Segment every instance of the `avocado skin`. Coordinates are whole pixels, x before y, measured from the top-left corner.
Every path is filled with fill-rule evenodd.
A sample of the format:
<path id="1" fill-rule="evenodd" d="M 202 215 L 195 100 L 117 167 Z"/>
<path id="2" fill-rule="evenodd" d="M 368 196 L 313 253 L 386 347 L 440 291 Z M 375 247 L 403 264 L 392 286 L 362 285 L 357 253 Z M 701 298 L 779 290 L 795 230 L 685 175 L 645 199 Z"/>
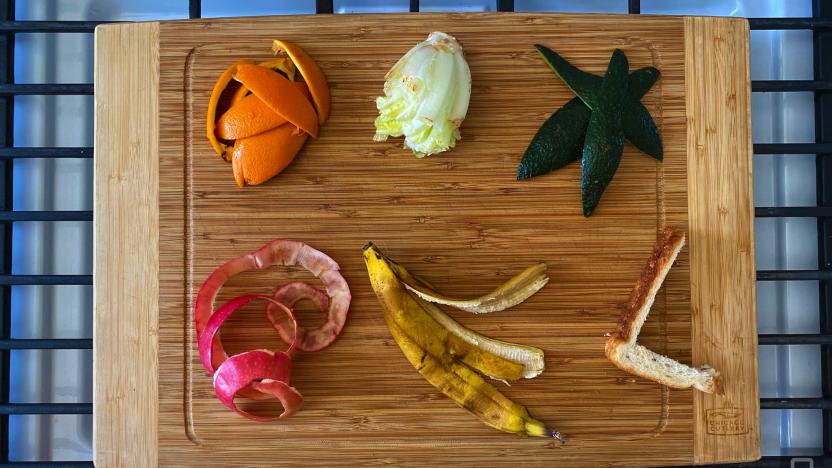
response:
<path id="1" fill-rule="evenodd" d="M 620 163 L 625 138 L 622 127 L 622 110 L 624 106 L 624 97 L 628 88 L 628 60 L 621 50 L 615 48 L 597 95 L 597 103 L 591 113 L 584 140 L 581 171 L 583 215 L 589 217 L 600 202 L 602 194 L 611 181 Z"/>
<path id="2" fill-rule="evenodd" d="M 580 97 L 575 97 L 551 115 L 541 126 L 531 141 L 521 160 L 517 170 L 516 179 L 521 180 L 545 174 L 565 166 L 581 158 L 584 137 L 590 117 L 590 110 Z M 622 112 L 622 126 L 626 137 L 638 148 L 644 150 L 634 141 L 640 141 L 645 146 L 652 146 L 658 155 L 649 154 L 661 160 L 662 148 L 658 132 L 648 112 L 639 100 L 653 85 L 658 80 L 659 72 L 655 67 L 644 67 L 632 72 L 629 77 L 629 86 L 625 106 Z M 591 76 L 593 93 L 600 87 L 603 78 L 578 70 L 580 73 Z M 640 119 L 635 124 L 641 128 L 628 132 L 628 122 L 634 122 L 636 118 Z M 626 116 L 628 110 L 633 114 L 641 114 L 641 117 Z M 632 99 L 642 110 L 634 109 Z M 642 137 L 643 132 L 647 132 L 653 136 Z M 654 141 L 658 141 L 658 151 L 655 150 Z M 651 126 L 653 131 L 645 130 Z"/>
<path id="3" fill-rule="evenodd" d="M 653 67 L 645 67 L 634 72 L 630 77 L 630 89 L 626 96 L 622 114 L 622 125 L 626 139 L 641 151 L 660 161 L 663 159 L 663 147 L 659 131 L 648 111 L 640 101 L 658 79 L 660 74 L 659 70 Z M 545 62 L 576 94 L 590 109 L 594 109 L 598 103 L 598 90 L 602 81 L 602 77 L 581 70 L 571 64 L 556 52 L 545 46 L 537 44 L 536 48 Z"/>

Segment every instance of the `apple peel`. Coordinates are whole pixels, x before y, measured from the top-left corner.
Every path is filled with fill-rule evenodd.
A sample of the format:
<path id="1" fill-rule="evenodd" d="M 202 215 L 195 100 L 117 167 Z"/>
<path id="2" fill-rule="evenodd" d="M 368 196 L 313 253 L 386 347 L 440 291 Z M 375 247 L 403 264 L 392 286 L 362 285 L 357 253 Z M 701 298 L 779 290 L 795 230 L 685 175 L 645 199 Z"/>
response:
<path id="1" fill-rule="evenodd" d="M 217 339 L 217 335 L 222 324 L 237 310 L 254 300 L 261 299 L 269 302 L 269 310 L 274 312 L 276 318 L 278 310 L 288 319 L 293 331 L 287 333 L 286 342 L 290 345 L 285 352 L 290 358 L 295 349 L 298 335 L 297 323 L 291 309 L 271 297 L 263 295 L 243 295 L 231 299 L 213 313 L 202 332 L 198 338 L 198 347 L 203 365 L 210 374 L 214 375 L 217 369 L 227 357 L 222 355 L 219 364 L 215 363 L 213 342 Z"/>
<path id="2" fill-rule="evenodd" d="M 219 400 L 229 408 L 248 419 L 261 422 L 268 422 L 289 417 L 299 409 L 303 401 L 302 395 L 294 388 L 289 385 L 289 378 L 291 370 L 291 360 L 288 354 L 284 352 L 273 352 L 266 350 L 255 350 L 238 354 L 230 357 L 221 364 L 214 375 L 214 389 Z M 236 406 L 234 399 L 242 390 L 250 386 L 260 392 L 276 397 L 284 407 L 283 411 L 280 415 L 272 417 L 258 416 L 243 410 Z"/>
<path id="3" fill-rule="evenodd" d="M 297 349 L 309 352 L 317 351 L 330 345 L 337 337 L 337 333 L 333 333 L 331 323 L 339 318 L 329 316 L 326 323 L 314 329 L 306 329 L 295 322 L 294 326 L 290 323 L 289 316 L 271 301 L 266 307 L 267 316 L 274 328 L 286 343 L 290 343 L 293 339 L 291 329 L 296 330 L 296 337 Z M 328 312 L 333 310 L 329 308 L 330 300 L 326 294 L 308 283 L 296 281 L 287 284 L 277 289 L 271 297 L 276 301 L 291 309 L 301 300 L 309 300 L 322 312 Z"/>
<path id="4" fill-rule="evenodd" d="M 311 297 L 321 310 L 326 310 L 330 319 L 321 329 L 320 334 L 311 333 L 313 345 L 305 345 L 305 350 L 318 350 L 331 343 L 343 327 L 348 313 L 351 295 L 337 263 L 325 254 L 297 241 L 277 239 L 249 254 L 233 259 L 217 268 L 204 281 L 197 294 L 194 306 L 194 321 L 200 359 L 207 371 L 214 376 L 214 385 L 217 396 L 226 406 L 252 420 L 267 421 L 288 417 L 298 409 L 303 399 L 299 392 L 289 385 L 292 355 L 299 347 L 299 329 L 293 311 L 282 302 L 265 295 L 244 295 L 233 298 L 214 311 L 214 305 L 218 292 L 230 278 L 244 271 L 267 268 L 273 265 L 302 266 L 321 279 L 327 294 L 304 282 L 299 291 Z M 276 329 L 288 346 L 286 351 L 257 350 L 228 357 L 218 333 L 222 325 L 236 310 L 257 299 L 263 299 L 269 303 L 267 316 L 271 322 L 281 324 Z M 285 408 L 279 417 L 259 417 L 238 409 L 234 403 L 236 395 L 257 400 L 277 398 Z M 300 295 L 292 304 L 300 300 Z"/>
<path id="5" fill-rule="evenodd" d="M 214 312 L 214 302 L 221 287 L 232 277 L 242 272 L 255 269 L 261 270 L 273 265 L 293 266 L 298 264 L 308 270 L 322 281 L 329 297 L 328 320 L 323 333 L 338 335 L 342 329 L 348 314 L 351 295 L 348 285 L 341 274 L 339 265 L 327 255 L 299 241 L 277 239 L 249 254 L 232 260 L 215 269 L 204 281 L 196 297 L 194 308 L 194 317 L 196 333 L 198 341 Z M 227 358 L 219 336 L 214 336 L 211 342 L 211 367 L 215 369 Z"/>
<path id="6" fill-rule="evenodd" d="M 233 298 L 224 304 L 212 314 L 202 332 L 198 337 L 198 350 L 203 365 L 210 374 L 215 376 L 217 370 L 228 357 L 221 345 L 215 348 L 214 341 L 219 340 L 218 333 L 223 323 L 238 309 L 255 300 L 260 299 L 272 303 L 275 317 L 281 311 L 287 318 L 287 327 L 291 325 L 294 330 L 287 333 L 289 347 L 285 352 L 290 359 L 296 347 L 297 337 L 297 323 L 291 310 L 282 304 L 274 301 L 271 297 L 262 295 L 244 295 Z M 238 390 L 240 395 L 255 400 L 262 400 L 272 398 L 272 393 L 258 391 L 253 385 Z M 286 375 L 287 382 L 290 370 L 288 366 L 279 376 Z M 222 352 L 218 356 L 215 351 Z"/>

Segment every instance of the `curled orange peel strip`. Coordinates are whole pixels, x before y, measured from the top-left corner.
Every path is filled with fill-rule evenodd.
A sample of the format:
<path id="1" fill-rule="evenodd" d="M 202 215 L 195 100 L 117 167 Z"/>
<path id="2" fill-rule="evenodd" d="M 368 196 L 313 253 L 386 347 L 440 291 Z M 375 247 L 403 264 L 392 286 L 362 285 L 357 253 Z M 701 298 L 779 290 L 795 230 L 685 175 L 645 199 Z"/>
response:
<path id="1" fill-rule="evenodd" d="M 291 81 L 296 81 L 296 66 L 289 57 L 280 57 L 258 63 L 258 65 L 273 69 L 273 70 L 282 72 Z"/>
<path id="2" fill-rule="evenodd" d="M 216 124 L 215 134 L 222 140 L 230 141 L 250 137 L 277 127 L 286 123 L 286 119 L 276 113 L 267 105 L 255 95 L 250 94 L 232 105 L 218 120 Z M 291 84 L 301 91 L 311 103 L 311 98 L 306 84 L 302 82 L 295 82 Z"/>
<path id="3" fill-rule="evenodd" d="M 233 107 L 234 105 L 238 103 L 250 93 L 248 89 L 241 85 L 235 92 L 230 101 L 229 109 Z"/>
<path id="4" fill-rule="evenodd" d="M 250 62 L 244 61 L 240 61 L 230 66 L 224 71 L 216 82 L 212 90 L 209 100 L 206 116 L 206 124 L 207 136 L 213 148 L 218 155 L 224 158 L 227 146 L 223 143 L 219 142 L 215 134 L 216 123 L 217 121 L 216 111 L 219 100 L 223 92 L 233 78 L 239 66 L 243 64 L 250 64 Z"/>
<path id="5" fill-rule="evenodd" d="M 240 188 L 246 185 L 258 185 L 267 181 L 285 169 L 299 153 L 309 135 L 303 132 L 296 134 L 293 124 L 287 123 L 271 130 L 246 138 L 236 140 L 231 154 L 232 168 L 235 181 Z"/>
<path id="6" fill-rule="evenodd" d="M 318 122 L 322 124 L 326 121 L 330 112 L 330 91 L 325 77 L 322 71 L 315 61 L 301 48 L 295 44 L 287 41 L 278 40 L 274 40 L 272 48 L 275 54 L 285 52 L 295 65 L 306 83 L 309 87 L 318 115 Z"/>
<path id="7" fill-rule="evenodd" d="M 294 63 L 287 57 L 281 57 L 276 59 L 260 62 L 257 65 L 263 66 L 284 73 L 290 81 L 295 81 L 296 69 Z M 250 90 L 244 86 L 240 85 L 230 100 L 229 108 L 231 108 L 249 94 Z"/>
<path id="8" fill-rule="evenodd" d="M 233 77 L 259 98 L 276 113 L 298 128 L 312 136 L 317 138 L 318 130 L 318 122 L 314 108 L 300 90 L 282 75 L 269 68 L 250 64 L 239 64 Z"/>

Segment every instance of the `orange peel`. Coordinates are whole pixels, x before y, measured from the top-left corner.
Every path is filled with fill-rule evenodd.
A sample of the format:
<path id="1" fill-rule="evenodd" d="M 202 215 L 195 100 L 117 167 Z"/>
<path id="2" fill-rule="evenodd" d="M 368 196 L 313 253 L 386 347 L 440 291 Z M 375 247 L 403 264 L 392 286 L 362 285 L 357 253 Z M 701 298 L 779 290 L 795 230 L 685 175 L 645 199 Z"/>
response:
<path id="1" fill-rule="evenodd" d="M 286 78 L 277 72 L 269 68 L 252 64 L 239 64 L 233 77 L 259 98 L 271 109 L 296 127 L 317 138 L 318 128 L 318 122 L 316 113 L 312 105 L 302 93 Z"/>
<path id="2" fill-rule="evenodd" d="M 289 57 L 280 57 L 266 61 L 260 62 L 257 64 L 281 72 L 291 81 L 296 81 L 296 66 Z"/>
<path id="3" fill-rule="evenodd" d="M 216 82 L 212 90 L 209 100 L 206 116 L 207 124 L 206 123 L 207 136 L 214 150 L 219 156 L 224 157 L 226 149 L 226 145 L 218 141 L 215 134 L 216 118 L 216 111 L 220 98 L 237 71 L 238 67 L 243 64 L 251 64 L 246 61 L 241 61 L 231 65 L 224 71 Z"/>
<path id="4" fill-rule="evenodd" d="M 264 66 L 272 69 L 276 71 L 281 71 L 291 81 L 295 82 L 296 69 L 293 62 L 287 57 L 283 57 L 275 59 L 257 63 L 257 65 Z M 250 94 L 250 91 L 244 86 L 240 85 L 230 100 L 229 108 L 237 103 Z M 220 136 L 220 138 L 226 138 L 221 136 Z"/>
<path id="5" fill-rule="evenodd" d="M 233 140 L 250 137 L 284 124 L 287 120 L 275 112 L 255 95 L 249 94 L 234 104 L 221 116 L 216 125 L 216 135 L 220 138 L 226 140 Z M 310 100 L 308 88 L 305 83 L 299 82 L 291 83 Z"/>
<path id="6" fill-rule="evenodd" d="M 234 178 L 238 186 L 242 187 L 246 185 L 258 185 L 270 179 L 285 169 L 292 161 L 303 146 L 308 137 L 308 133 L 296 133 L 293 125 L 288 123 L 251 137 L 236 140 L 231 157 Z"/>
<path id="7" fill-rule="evenodd" d="M 240 85 L 230 100 L 229 109 L 238 103 L 244 98 L 250 95 L 250 91 L 244 86 Z"/>
<path id="8" fill-rule="evenodd" d="M 240 186 L 262 184 L 284 170 L 293 160 L 310 136 L 317 137 L 319 125 L 327 119 L 330 111 L 330 95 L 326 79 L 317 64 L 299 47 L 290 42 L 274 41 L 273 48 L 276 54 L 282 50 L 285 54 L 264 62 L 255 63 L 245 60 L 232 64 L 221 75 L 212 89 L 206 117 L 208 138 L 215 152 L 231 163 L 235 181 Z M 235 90 L 232 79 L 240 84 Z"/>
<path id="9" fill-rule="evenodd" d="M 284 51 L 294 64 L 309 87 L 318 115 L 318 122 L 322 124 L 327 120 L 330 112 L 330 91 L 325 76 L 320 68 L 317 64 L 302 48 L 291 42 L 280 40 L 274 40 L 272 48 L 275 54 Z"/>
<path id="10" fill-rule="evenodd" d="M 276 113 L 255 95 L 249 94 L 243 98 L 220 117 L 216 125 L 216 135 L 220 138 L 226 140 L 235 140 L 250 137 L 287 123 L 286 119 Z"/>

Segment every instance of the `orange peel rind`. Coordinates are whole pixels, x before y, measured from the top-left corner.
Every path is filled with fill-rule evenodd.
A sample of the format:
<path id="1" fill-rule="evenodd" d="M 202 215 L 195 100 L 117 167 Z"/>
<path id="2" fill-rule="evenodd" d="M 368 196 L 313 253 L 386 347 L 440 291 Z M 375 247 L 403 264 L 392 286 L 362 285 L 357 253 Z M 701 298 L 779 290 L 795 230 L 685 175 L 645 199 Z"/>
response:
<path id="1" fill-rule="evenodd" d="M 209 100 L 206 118 L 207 135 L 213 150 L 231 164 L 235 181 L 240 186 L 261 184 L 284 170 L 300 151 L 309 136 L 317 137 L 320 124 L 326 120 L 330 112 L 330 92 L 322 71 L 303 49 L 290 42 L 276 40 L 273 44 L 274 54 L 285 53 L 275 58 L 257 63 L 247 60 L 238 61 L 224 70 L 214 85 Z M 239 83 L 238 89 L 229 89 L 233 79 Z M 226 109 L 218 116 L 218 106 Z"/>
<path id="2" fill-rule="evenodd" d="M 232 167 L 235 180 L 238 186 L 242 187 L 247 184 L 252 185 L 258 185 L 270 179 L 285 169 L 293 160 L 304 144 L 308 137 L 306 133 L 295 134 L 295 127 L 288 123 L 276 128 L 251 137 L 240 139 L 235 142 L 232 154 Z"/>
<path id="3" fill-rule="evenodd" d="M 314 137 L 317 137 L 318 129 L 318 122 L 316 113 L 312 105 L 301 92 L 288 79 L 271 69 L 251 64 L 241 64 L 237 66 L 234 78 L 247 88 L 275 112 L 297 127 Z"/>
<path id="4" fill-rule="evenodd" d="M 295 65 L 289 57 L 280 57 L 266 61 L 259 62 L 258 65 L 273 69 L 273 70 L 282 72 L 290 81 L 296 81 L 296 72 L 297 70 Z"/>
<path id="5" fill-rule="evenodd" d="M 274 40 L 272 48 L 275 54 L 285 52 L 295 65 L 306 83 L 309 87 L 318 115 L 318 122 L 322 124 L 327 120 L 330 112 L 330 91 L 325 77 L 322 71 L 315 61 L 301 48 L 293 43 L 281 40 Z"/>
<path id="6" fill-rule="evenodd" d="M 248 64 L 251 62 L 241 61 L 230 65 L 221 75 L 213 87 L 209 100 L 206 118 L 207 136 L 215 152 L 220 156 L 224 158 L 226 145 L 218 141 L 215 132 L 217 118 L 216 117 L 216 111 L 219 100 L 223 92 L 233 78 L 238 68 L 241 64 Z"/>
<path id="7" fill-rule="evenodd" d="M 249 94 L 232 105 L 217 121 L 215 133 L 222 140 L 235 140 L 250 137 L 277 127 L 287 122 L 285 118 L 275 112 L 255 95 Z M 308 88 L 305 83 L 299 82 L 291 83 L 311 102 Z"/>

